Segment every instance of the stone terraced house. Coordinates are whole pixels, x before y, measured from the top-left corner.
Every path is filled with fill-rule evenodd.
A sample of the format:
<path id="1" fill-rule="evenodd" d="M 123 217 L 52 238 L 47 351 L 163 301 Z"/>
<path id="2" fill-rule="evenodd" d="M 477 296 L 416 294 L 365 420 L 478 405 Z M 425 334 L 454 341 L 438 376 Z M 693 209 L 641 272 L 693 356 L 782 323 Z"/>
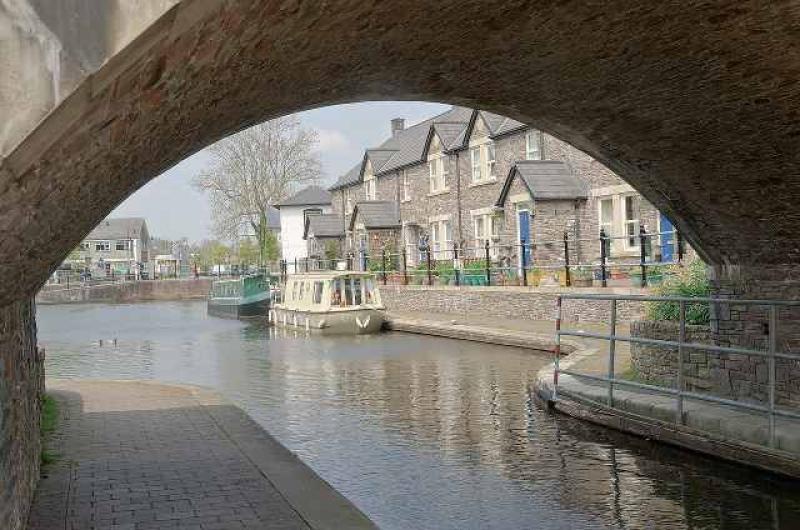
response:
<path id="1" fill-rule="evenodd" d="M 414 267 L 422 258 L 420 241 L 427 241 L 436 259 L 449 259 L 456 244 L 464 257 L 483 256 L 487 241 L 492 259 L 520 266 L 525 252 L 526 264 L 562 264 L 565 232 L 569 238 L 571 263 L 598 263 L 600 251 L 599 234 L 601 228 L 612 237 L 609 261 L 637 261 L 640 254 L 640 226 L 648 233 L 672 232 L 671 223 L 636 191 L 598 161 L 558 139 L 512 119 L 483 111 L 455 106 L 444 113 L 405 129 L 403 119 L 391 120 L 391 137 L 378 147 L 365 150 L 363 159 L 331 187 L 333 216 L 317 222 L 341 223 L 340 229 L 327 231 L 344 237 L 343 248 L 352 254 L 407 251 L 408 264 Z M 646 247 L 650 261 L 672 261 L 676 254 L 676 239 L 672 236 L 654 237 Z"/>

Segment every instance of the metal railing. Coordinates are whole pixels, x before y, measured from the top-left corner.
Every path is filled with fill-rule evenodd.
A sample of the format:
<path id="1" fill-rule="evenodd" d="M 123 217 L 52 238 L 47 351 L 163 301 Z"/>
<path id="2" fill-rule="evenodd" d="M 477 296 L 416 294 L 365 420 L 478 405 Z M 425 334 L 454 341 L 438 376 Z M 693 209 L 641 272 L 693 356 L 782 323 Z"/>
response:
<path id="1" fill-rule="evenodd" d="M 554 354 L 553 401 L 557 401 L 559 392 L 559 373 L 592 381 L 608 384 L 607 406 L 614 408 L 614 391 L 616 386 L 635 388 L 653 393 L 674 396 L 675 400 L 675 424 L 684 425 L 684 399 L 691 399 L 724 405 L 730 407 L 764 413 L 768 420 L 768 443 L 771 448 L 776 446 L 775 417 L 800 419 L 800 413 L 778 408 L 776 404 L 776 359 L 800 361 L 800 355 L 778 351 L 777 345 L 778 329 L 778 307 L 800 307 L 800 301 L 778 300 L 759 300 L 726 298 L 588 294 L 561 294 L 556 299 L 556 330 Z M 684 352 L 688 350 L 702 350 L 725 354 L 738 354 L 766 358 L 768 363 L 768 393 L 766 406 L 707 394 L 684 390 Z M 690 342 L 686 340 L 686 307 L 690 304 L 713 304 L 718 307 L 723 304 L 768 307 L 767 340 L 766 351 L 752 348 Z M 615 375 L 615 359 L 617 342 L 660 346 L 677 350 L 677 368 L 675 389 L 620 378 Z M 678 337 L 676 341 L 617 334 L 617 307 L 619 301 L 677 303 L 679 307 Z M 563 336 L 608 340 L 608 367 L 606 376 L 593 375 L 560 368 L 561 340 Z M 609 334 L 562 329 L 563 300 L 584 300 L 609 301 Z"/>
<path id="2" fill-rule="evenodd" d="M 340 256 L 301 258 L 281 262 L 281 270 L 285 272 L 305 272 L 341 268 L 372 271 L 386 283 L 412 283 L 432 285 L 490 285 L 494 286 L 517 285 L 526 286 L 538 284 L 543 278 L 552 278 L 564 286 L 591 286 L 596 283 L 606 288 L 610 279 L 630 279 L 631 285 L 646 287 L 664 279 L 665 266 L 683 262 L 684 245 L 678 231 L 650 233 L 641 230 L 637 235 L 609 236 L 601 229 L 598 238 L 575 239 L 566 231 L 562 239 L 552 240 L 541 239 L 533 240 L 492 237 L 458 242 L 450 240 L 422 247 L 408 244 L 371 250 L 355 250 Z M 665 262 L 663 256 L 655 256 L 654 245 L 667 237 L 674 251 Z M 612 243 L 616 240 L 636 241 L 637 246 L 612 257 Z M 585 255 L 594 256 L 587 260 L 580 258 Z M 630 259 L 636 253 L 638 259 Z M 616 273 L 625 273 L 618 278 Z"/>

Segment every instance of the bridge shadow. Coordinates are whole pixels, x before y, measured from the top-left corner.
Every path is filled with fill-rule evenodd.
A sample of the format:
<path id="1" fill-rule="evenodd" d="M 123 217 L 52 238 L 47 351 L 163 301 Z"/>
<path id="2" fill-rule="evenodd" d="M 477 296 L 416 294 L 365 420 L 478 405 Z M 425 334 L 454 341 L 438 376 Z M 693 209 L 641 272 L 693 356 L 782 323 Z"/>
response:
<path id="1" fill-rule="evenodd" d="M 191 527 L 308 529 L 311 522 L 324 518 L 348 528 L 374 528 L 368 519 L 276 442 L 237 407 L 215 400 L 211 393 L 197 395 L 192 389 L 136 382 L 83 382 L 58 382 L 51 392 L 59 404 L 60 424 L 48 447 L 58 455 L 56 462 L 46 467 L 37 491 L 29 519 L 28 530 L 116 528 L 142 528 Z M 321 514 L 306 503 L 315 501 L 326 506 Z M 275 470 L 285 466 L 294 483 Z M 307 499 L 297 496 L 301 488 Z"/>

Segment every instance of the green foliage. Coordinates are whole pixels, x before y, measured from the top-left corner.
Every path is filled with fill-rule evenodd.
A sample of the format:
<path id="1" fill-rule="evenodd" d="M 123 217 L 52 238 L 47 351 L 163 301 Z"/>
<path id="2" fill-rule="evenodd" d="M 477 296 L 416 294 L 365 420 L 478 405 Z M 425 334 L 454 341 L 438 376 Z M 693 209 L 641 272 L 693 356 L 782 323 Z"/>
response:
<path id="1" fill-rule="evenodd" d="M 58 420 L 58 405 L 55 399 L 49 395 L 45 394 L 42 400 L 42 404 L 40 429 L 43 441 L 46 443 L 48 438 L 55 430 Z M 40 457 L 42 466 L 55 462 L 57 458 L 55 454 L 43 446 Z"/>
<path id="2" fill-rule="evenodd" d="M 324 258 L 329 261 L 337 260 L 338 256 L 339 246 L 337 242 L 332 240 L 328 240 L 325 244 L 324 251 Z"/>
<path id="3" fill-rule="evenodd" d="M 655 289 L 655 294 L 659 296 L 702 297 L 708 297 L 711 292 L 711 286 L 707 278 L 706 266 L 701 260 L 697 259 L 685 266 L 676 265 L 671 267 L 670 274 L 659 287 Z M 647 317 L 651 320 L 670 320 L 675 321 L 679 320 L 679 304 L 675 302 L 653 302 L 648 305 Z M 686 320 L 687 324 L 705 325 L 709 323 L 710 317 L 709 303 L 688 303 L 686 307 Z"/>
<path id="4" fill-rule="evenodd" d="M 248 239 L 245 239 L 239 243 L 237 263 L 245 265 L 257 265 L 259 262 L 259 252 L 258 245 L 254 242 Z"/>
<path id="5" fill-rule="evenodd" d="M 200 247 L 197 256 L 198 265 L 204 268 L 208 268 L 217 265 L 226 263 L 228 258 L 230 255 L 230 250 L 227 246 L 216 240 L 209 241 L 204 241 Z"/>
<path id="6" fill-rule="evenodd" d="M 263 233 L 262 244 L 264 261 L 277 261 L 280 257 L 280 251 L 276 235 L 271 231 L 265 230 Z"/>

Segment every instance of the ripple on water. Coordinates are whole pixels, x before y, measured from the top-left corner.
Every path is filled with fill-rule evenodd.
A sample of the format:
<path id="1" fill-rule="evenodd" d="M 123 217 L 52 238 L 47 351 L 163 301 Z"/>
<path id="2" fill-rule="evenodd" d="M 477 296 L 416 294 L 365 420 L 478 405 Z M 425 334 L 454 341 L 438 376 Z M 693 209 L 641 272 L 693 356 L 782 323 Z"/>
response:
<path id="1" fill-rule="evenodd" d="M 204 303 L 157 303 L 130 305 L 44 306 L 39 308 L 39 340 L 47 349 L 47 375 L 58 377 L 135 378 L 211 386 L 243 407 L 261 424 L 383 527 L 390 529 L 456 529 L 711 528 L 754 529 L 795 528 L 800 518 L 800 489 L 797 484 L 602 429 L 561 416 L 552 416 L 536 407 L 530 397 L 530 381 L 547 359 L 516 349 L 405 334 L 365 337 L 304 339 L 304 335 L 207 317 Z"/>

